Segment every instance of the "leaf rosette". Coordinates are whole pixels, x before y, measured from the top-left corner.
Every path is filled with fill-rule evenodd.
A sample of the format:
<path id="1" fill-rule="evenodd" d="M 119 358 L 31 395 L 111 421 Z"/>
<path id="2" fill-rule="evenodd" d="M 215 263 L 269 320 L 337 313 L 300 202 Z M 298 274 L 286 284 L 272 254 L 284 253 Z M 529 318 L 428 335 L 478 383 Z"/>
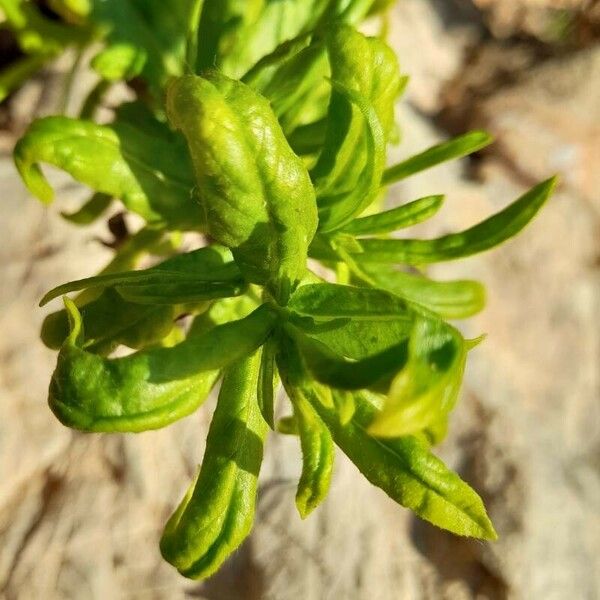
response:
<path id="1" fill-rule="evenodd" d="M 492 140 L 477 130 L 385 168 L 387 146 L 395 140 L 394 105 L 406 82 L 393 52 L 381 38 L 366 37 L 352 26 L 390 3 L 361 0 L 197 3 L 191 31 L 177 3 L 168 16 L 158 4 L 132 29 L 124 26 L 138 2 L 90 3 L 85 19 L 104 21 L 106 49 L 94 63 L 107 79 L 141 75 L 154 94 L 117 110 L 112 124 L 98 125 L 90 120 L 51 116 L 33 123 L 15 149 L 15 162 L 29 190 L 46 202 L 53 196 L 40 165 L 49 162 L 93 190 L 94 197 L 68 219 L 89 224 L 118 200 L 147 223 L 119 249 L 112 263 L 99 275 L 57 286 L 42 302 L 77 293 L 44 321 L 43 342 L 60 351 L 49 394 L 50 407 L 63 424 L 85 431 L 135 432 L 164 427 L 196 410 L 221 381 L 203 462 L 197 476 L 167 525 L 161 543 L 162 555 L 187 577 L 204 578 L 215 572 L 250 532 L 254 516 L 259 475 L 268 429 L 297 435 L 304 460 L 295 502 L 304 519 L 325 499 L 331 481 L 336 446 L 351 459 L 368 480 L 423 519 L 456 534 L 491 540 L 497 536 L 478 494 L 431 453 L 431 447 L 443 439 L 459 394 L 467 357 L 478 341 L 465 339 L 453 319 L 468 318 L 484 308 L 486 291 L 477 281 L 435 281 L 426 276 L 426 265 L 465 257 L 494 248 L 520 232 L 538 213 L 556 185 L 554 179 L 538 184 L 501 211 L 469 229 L 433 239 L 397 238 L 393 234 L 433 217 L 445 201 L 442 195 L 419 198 L 386 211 L 379 208 L 388 186 L 421 171 L 480 150 Z M 193 232 L 201 247 L 185 253 L 178 245 L 179 231 Z M 280 382 L 291 403 L 286 417 L 275 403 Z M 121 345 L 134 350 L 125 357 L 112 355 Z M 322 266 L 333 275 L 325 281 Z"/>

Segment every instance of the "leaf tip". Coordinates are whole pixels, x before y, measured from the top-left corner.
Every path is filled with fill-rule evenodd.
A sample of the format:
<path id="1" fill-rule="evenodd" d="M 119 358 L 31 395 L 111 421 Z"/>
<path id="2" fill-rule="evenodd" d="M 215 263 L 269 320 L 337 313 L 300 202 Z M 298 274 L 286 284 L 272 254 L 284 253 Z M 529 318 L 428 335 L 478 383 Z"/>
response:
<path id="1" fill-rule="evenodd" d="M 71 299 L 66 296 L 63 296 L 63 300 L 68 317 L 70 333 L 66 341 L 69 345 L 75 345 L 83 338 L 83 324 L 81 315 L 75 303 Z"/>

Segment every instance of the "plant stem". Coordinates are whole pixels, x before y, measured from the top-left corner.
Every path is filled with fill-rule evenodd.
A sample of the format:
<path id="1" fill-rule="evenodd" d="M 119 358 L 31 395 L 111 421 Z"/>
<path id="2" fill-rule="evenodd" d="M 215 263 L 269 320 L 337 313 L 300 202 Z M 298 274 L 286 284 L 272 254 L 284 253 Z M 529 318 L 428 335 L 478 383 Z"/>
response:
<path id="1" fill-rule="evenodd" d="M 190 18 L 187 39 L 186 62 L 186 72 L 189 74 L 194 74 L 195 72 L 198 50 L 198 32 L 203 6 L 205 0 L 194 0 L 192 8 L 190 12 Z"/>

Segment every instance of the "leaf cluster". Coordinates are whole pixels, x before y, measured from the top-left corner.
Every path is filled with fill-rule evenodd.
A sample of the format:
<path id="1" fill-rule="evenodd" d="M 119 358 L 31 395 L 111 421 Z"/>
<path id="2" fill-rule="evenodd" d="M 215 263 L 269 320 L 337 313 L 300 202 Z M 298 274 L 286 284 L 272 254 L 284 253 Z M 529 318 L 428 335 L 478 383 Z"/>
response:
<path id="1" fill-rule="evenodd" d="M 431 453 L 431 447 L 443 439 L 459 393 L 467 356 L 479 340 L 467 340 L 450 320 L 468 318 L 484 308 L 484 288 L 477 281 L 433 281 L 424 272 L 425 265 L 462 258 L 493 248 L 523 230 L 549 197 L 555 180 L 543 181 L 500 212 L 468 229 L 430 240 L 396 236 L 397 232 L 435 216 L 445 197 L 427 196 L 386 211 L 379 208 L 389 185 L 441 163 L 476 152 L 492 141 L 486 133 L 474 131 L 386 168 L 387 146 L 397 138 L 393 108 L 406 83 L 393 52 L 381 37 L 365 37 L 354 26 L 391 3 L 362 0 L 317 0 L 172 2 L 125 0 L 62 0 L 55 5 L 72 16 L 73 27 L 93 27 L 105 46 L 92 62 L 104 82 L 141 77 L 146 89 L 136 102 L 118 107 L 111 123 L 100 125 L 87 118 L 50 117 L 35 121 L 15 147 L 15 163 L 28 189 L 46 203 L 54 196 L 40 164 L 57 166 L 94 191 L 90 200 L 68 219 L 85 225 L 104 213 L 114 201 L 144 218 L 146 225 L 119 249 L 114 259 L 100 275 L 58 286 L 44 297 L 42 304 L 77 291 L 62 310 L 47 316 L 42 333 L 45 344 L 60 351 L 49 394 L 50 408 L 64 425 L 87 432 L 137 432 L 166 426 L 196 410 L 221 381 L 202 466 L 183 500 L 168 522 L 160 544 L 163 556 L 187 577 L 202 578 L 213 574 L 249 533 L 253 521 L 261 460 L 268 429 L 298 436 L 304 461 L 296 498 L 299 515 L 306 518 L 328 494 L 336 445 L 371 482 L 423 519 L 459 535 L 495 540 L 496 534 L 478 494 Z M 181 231 L 201 234 L 208 243 L 187 253 L 177 247 Z M 276 402 L 279 381 L 290 399 L 288 414 Z M 0 4 L 29 12 L 29 3 L 0 0 Z M 335 274 L 336 282 L 324 281 L 319 263 Z M 125 356 L 112 356 L 122 345 L 135 351 Z M 143 270 L 137 267 L 150 257 L 156 264 Z"/>

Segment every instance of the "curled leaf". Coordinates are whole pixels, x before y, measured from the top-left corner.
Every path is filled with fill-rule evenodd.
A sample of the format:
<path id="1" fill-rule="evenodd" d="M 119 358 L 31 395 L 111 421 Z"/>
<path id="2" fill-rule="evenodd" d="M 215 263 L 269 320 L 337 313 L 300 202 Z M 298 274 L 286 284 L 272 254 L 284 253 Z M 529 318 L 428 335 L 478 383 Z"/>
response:
<path id="1" fill-rule="evenodd" d="M 247 279 L 254 283 L 267 284 L 279 303 L 285 304 L 289 295 L 306 270 L 307 249 L 316 229 L 317 216 L 314 192 L 306 169 L 301 160 L 291 150 L 267 101 L 247 86 L 212 71 L 204 77 L 187 76 L 174 81 L 168 89 L 167 110 L 171 122 L 186 135 L 194 165 L 209 233 L 218 242 L 231 248 L 237 263 Z"/>
<path id="2" fill-rule="evenodd" d="M 251 357 L 240 360 L 227 369 L 209 431 L 203 462 L 196 480 L 167 524 L 161 540 L 161 551 L 164 557 L 184 575 L 194 579 L 202 579 L 214 573 L 224 561 L 242 542 L 250 531 L 254 517 L 259 472 L 263 455 L 263 445 L 267 430 L 256 401 L 256 389 L 260 359 L 257 353 Z"/>
<path id="3" fill-rule="evenodd" d="M 121 119 L 110 125 L 100 125 L 87 121 L 55 116 L 35 120 L 15 146 L 14 159 L 18 170 L 30 192 L 42 201 L 50 203 L 55 193 L 41 171 L 40 163 L 46 163 L 66 171 L 76 180 L 98 192 L 121 200 L 127 208 L 153 223 L 168 223 L 174 229 L 200 229 L 203 221 L 200 209 L 191 199 L 193 184 L 192 170 L 183 140 L 168 130 L 166 126 L 155 120 L 150 128 Z"/>
<path id="4" fill-rule="evenodd" d="M 331 231 L 342 226 L 370 204 L 378 192 L 385 159 L 385 144 L 393 125 L 393 108 L 400 86 L 400 73 L 394 52 L 381 40 L 376 38 L 367 38 L 350 26 L 333 26 L 327 36 L 327 47 L 331 66 L 333 86 L 328 113 L 327 131 L 323 147 L 317 163 L 311 172 L 317 193 L 319 208 L 319 227 L 321 231 Z"/>
<path id="5" fill-rule="evenodd" d="M 101 193 L 96 193 L 79 209 L 72 213 L 62 213 L 63 218 L 77 225 L 89 225 L 98 219 L 109 207 L 113 199 L 109 195 Z"/>
<path id="6" fill-rule="evenodd" d="M 274 324 L 276 317 L 266 306 L 258 309 L 247 318 L 218 326 L 201 336 L 188 338 L 183 342 L 171 348 L 161 348 L 142 351 L 122 358 L 107 359 L 83 350 L 84 335 L 80 313 L 70 300 L 64 299 L 71 322 L 71 332 L 59 354 L 57 366 L 52 378 L 49 394 L 50 407 L 59 420 L 67 426 L 86 431 L 140 431 L 162 427 L 192 412 L 204 400 L 218 376 L 219 371 L 231 363 L 252 352 L 265 340 Z"/>
<path id="7" fill-rule="evenodd" d="M 172 331 L 177 314 L 176 306 L 169 305 L 142 305 L 125 301 L 115 290 L 109 288 L 105 290 L 96 298 L 86 303 L 78 305 L 86 337 L 84 346 L 87 351 L 103 355 L 109 354 L 122 344 L 130 348 L 141 349 L 158 343 Z M 68 316 L 65 309 L 49 314 L 42 324 L 41 337 L 46 347 L 59 350 L 69 334 L 69 325 Z"/>
<path id="8" fill-rule="evenodd" d="M 423 320 L 418 320 L 412 332 L 409 344 L 409 358 L 407 363 L 393 379 L 386 403 L 369 428 L 371 434 L 380 437 L 398 437 L 416 434 L 433 426 L 445 418 L 454 407 L 459 392 L 465 365 L 467 350 L 465 342 L 459 332 L 442 321 Z"/>

